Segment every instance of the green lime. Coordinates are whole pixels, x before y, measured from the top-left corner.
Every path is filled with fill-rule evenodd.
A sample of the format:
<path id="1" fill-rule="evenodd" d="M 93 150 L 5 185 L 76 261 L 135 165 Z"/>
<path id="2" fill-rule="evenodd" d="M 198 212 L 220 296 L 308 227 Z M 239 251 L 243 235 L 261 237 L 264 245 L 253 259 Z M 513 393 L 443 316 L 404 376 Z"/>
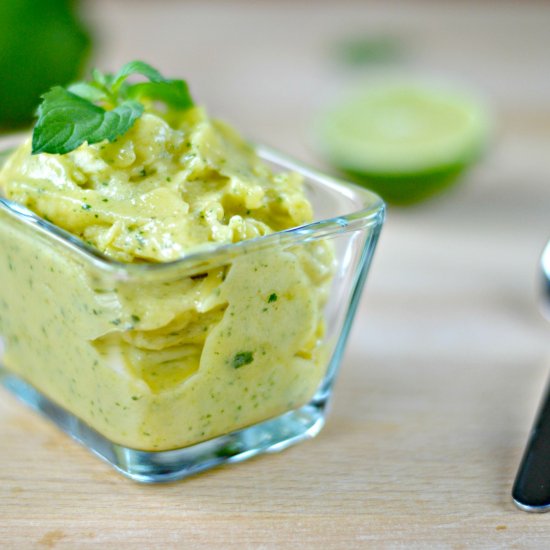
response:
<path id="1" fill-rule="evenodd" d="M 20 127 L 30 123 L 34 117 L 36 108 L 40 102 L 40 95 L 56 84 L 65 85 L 80 74 L 89 51 L 90 40 L 86 29 L 78 17 L 78 6 L 82 3 L 74 0 L 0 0 L 0 72 L 2 79 L 0 86 L 0 130 Z"/>
<path id="2" fill-rule="evenodd" d="M 380 193 L 387 201 L 402 204 L 416 201 L 431 195 L 454 182 L 460 174 L 478 158 L 486 145 L 489 125 L 487 112 L 482 103 L 470 95 L 434 85 L 393 82 L 363 87 L 325 112 L 319 119 L 316 129 L 318 144 L 322 151 L 333 164 L 350 175 L 357 181 Z"/>

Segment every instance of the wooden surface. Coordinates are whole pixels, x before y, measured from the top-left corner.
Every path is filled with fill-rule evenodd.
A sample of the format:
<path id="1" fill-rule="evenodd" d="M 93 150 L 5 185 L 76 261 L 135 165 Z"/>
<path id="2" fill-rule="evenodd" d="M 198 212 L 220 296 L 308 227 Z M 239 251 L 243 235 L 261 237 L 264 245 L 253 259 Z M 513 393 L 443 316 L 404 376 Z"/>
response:
<path id="1" fill-rule="evenodd" d="M 496 131 L 489 155 L 456 190 L 414 209 L 391 209 L 344 359 L 328 424 L 318 438 L 279 454 L 208 472 L 184 482 L 160 486 L 141 486 L 125 479 L 0 390 L 0 547 L 5 548 L 132 548 L 357 548 L 361 547 L 544 548 L 550 545 L 550 515 L 529 515 L 515 509 L 510 500 L 511 485 L 550 366 L 549 328 L 537 311 L 536 275 L 539 254 L 550 233 L 550 5 L 542 2 L 429 3 L 185 2 L 89 2 L 90 17 L 104 43 L 95 62 L 112 69 L 130 58 L 145 58 L 173 75 L 186 75 L 199 99 L 252 136 L 319 166 L 306 135 L 317 102 L 364 73 L 382 71 L 381 65 L 353 69 L 338 65 L 331 53 L 337 40 L 358 34 L 389 36 L 400 40 L 406 51 L 393 70 L 452 77 L 484 92 L 495 111 Z"/>

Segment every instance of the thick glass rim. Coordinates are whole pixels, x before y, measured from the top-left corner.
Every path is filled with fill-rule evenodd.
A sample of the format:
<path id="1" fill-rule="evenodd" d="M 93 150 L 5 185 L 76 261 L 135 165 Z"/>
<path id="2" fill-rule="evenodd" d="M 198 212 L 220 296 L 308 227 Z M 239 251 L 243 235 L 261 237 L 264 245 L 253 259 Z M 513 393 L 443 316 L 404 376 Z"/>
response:
<path id="1" fill-rule="evenodd" d="M 234 243 L 215 245 L 195 251 L 169 262 L 159 262 L 127 263 L 112 259 L 84 242 L 79 238 L 40 217 L 29 209 L 12 201 L 0 196 L 0 209 L 19 221 L 31 227 L 54 242 L 63 246 L 100 270 L 116 274 L 131 276 L 148 273 L 171 271 L 189 265 L 196 266 L 222 256 L 237 255 L 270 247 L 276 244 L 280 245 L 297 244 L 381 224 L 385 216 L 385 204 L 379 196 L 371 191 L 351 183 L 322 173 L 289 156 L 267 146 L 254 144 L 254 148 L 261 159 L 278 166 L 285 170 L 298 172 L 307 179 L 319 183 L 352 199 L 360 198 L 364 207 L 347 214 L 315 221 L 289 229 Z M 22 137 L 18 135 L 0 139 L 0 166 L 14 145 L 22 141 Z M 9 143 L 12 147 L 1 148 Z"/>

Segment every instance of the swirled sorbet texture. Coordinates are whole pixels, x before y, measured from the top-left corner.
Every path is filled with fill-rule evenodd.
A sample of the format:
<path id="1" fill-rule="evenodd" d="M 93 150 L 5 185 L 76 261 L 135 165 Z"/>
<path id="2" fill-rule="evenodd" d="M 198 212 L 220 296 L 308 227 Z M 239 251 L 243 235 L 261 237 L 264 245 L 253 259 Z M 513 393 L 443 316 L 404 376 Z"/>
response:
<path id="1" fill-rule="evenodd" d="M 292 172 L 274 175 L 232 129 L 222 123 L 210 120 L 199 107 L 182 113 L 174 129 L 163 117 L 148 113 L 144 114 L 127 133 L 113 142 L 83 146 L 64 155 L 30 155 L 30 140 L 10 159 L 1 174 L 1 186 L 7 197 L 30 208 L 46 219 L 79 237 L 108 256 L 124 262 L 174 260 L 193 250 L 217 243 L 231 243 L 300 225 L 312 220 L 311 206 L 304 196 L 300 177 Z"/>
<path id="2" fill-rule="evenodd" d="M 0 246 L 4 254 L 0 267 L 1 294 L 0 327 L 4 340 L 3 364 L 114 442 L 143 450 L 163 450 L 182 447 L 267 419 L 306 403 L 313 395 L 326 370 L 323 311 L 333 268 L 333 253 L 326 241 L 256 248 L 246 253 L 203 256 L 200 264 L 191 259 L 162 271 L 115 277 L 63 247 L 45 241 L 6 217 L 0 221 Z M 313 214 L 298 173 L 273 173 L 231 127 L 208 117 L 202 108 L 194 107 L 176 115 L 147 109 L 126 133 L 111 143 L 84 144 L 67 154 L 32 154 L 29 139 L 8 158 L 0 173 L 0 190 L 7 199 L 26 206 L 44 219 L 74 235 L 109 258 L 127 264 L 169 263 L 195 253 L 277 232 L 311 222 Z"/>

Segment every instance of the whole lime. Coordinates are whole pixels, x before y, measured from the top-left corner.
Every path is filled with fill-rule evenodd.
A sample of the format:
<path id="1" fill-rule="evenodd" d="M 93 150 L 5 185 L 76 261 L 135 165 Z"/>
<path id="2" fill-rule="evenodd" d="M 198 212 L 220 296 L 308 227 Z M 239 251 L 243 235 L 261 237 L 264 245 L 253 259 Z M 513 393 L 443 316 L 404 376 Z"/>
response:
<path id="1" fill-rule="evenodd" d="M 441 190 L 455 182 L 460 174 L 480 156 L 487 143 L 489 124 L 488 113 L 482 102 L 468 94 L 432 84 L 413 82 L 391 82 L 361 87 L 344 99 L 339 101 L 321 115 L 316 126 L 316 139 L 321 150 L 331 162 L 358 182 L 376 191 L 388 202 L 403 204 L 419 201 Z"/>
<path id="2" fill-rule="evenodd" d="M 0 72 L 2 79 L 0 86 L 0 128 L 10 128 L 28 124 L 32 119 L 41 94 L 56 84 L 66 84 L 79 75 L 89 49 L 89 36 L 76 15 L 77 3 L 71 0 L 2 0 L 0 4 Z"/>

